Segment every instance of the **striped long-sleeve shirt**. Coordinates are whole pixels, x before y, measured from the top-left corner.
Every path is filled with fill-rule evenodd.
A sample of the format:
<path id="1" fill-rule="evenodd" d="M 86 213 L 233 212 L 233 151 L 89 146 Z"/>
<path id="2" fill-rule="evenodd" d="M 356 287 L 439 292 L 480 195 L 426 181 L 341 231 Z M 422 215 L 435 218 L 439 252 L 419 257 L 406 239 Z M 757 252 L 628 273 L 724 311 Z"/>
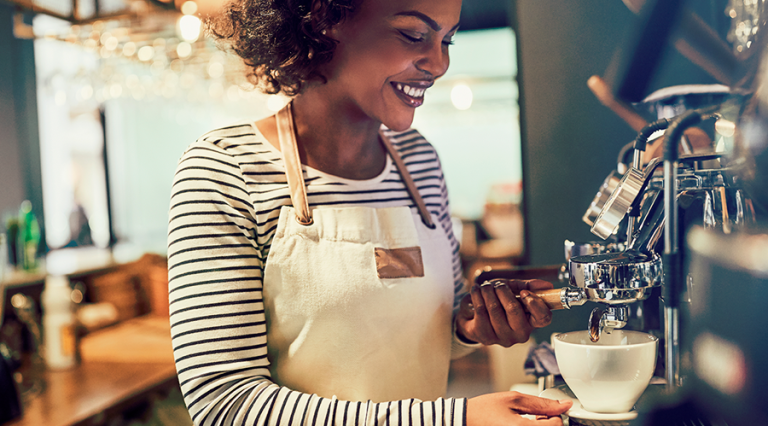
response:
<path id="1" fill-rule="evenodd" d="M 262 287 L 262 275 L 281 207 L 291 205 L 281 154 L 248 122 L 209 132 L 189 147 L 179 162 L 172 190 L 168 242 L 171 330 L 178 376 L 187 407 L 196 425 L 435 425 L 458 426 L 463 424 L 465 400 L 447 398 L 434 401 L 406 400 L 376 403 L 338 400 L 294 391 L 273 382 L 270 377 Z M 446 186 L 438 157 L 433 147 L 415 130 L 400 133 L 387 132 L 404 161 L 426 204 L 448 236 L 453 249 L 454 309 L 458 307 L 463 288 L 458 243 L 452 233 Z M 409 206 L 416 209 L 394 164 L 388 161 L 389 167 L 374 179 L 361 181 L 338 178 L 310 168 L 304 170 L 310 208 L 354 206 L 384 207 Z M 468 350 L 454 337 L 454 356 Z"/>

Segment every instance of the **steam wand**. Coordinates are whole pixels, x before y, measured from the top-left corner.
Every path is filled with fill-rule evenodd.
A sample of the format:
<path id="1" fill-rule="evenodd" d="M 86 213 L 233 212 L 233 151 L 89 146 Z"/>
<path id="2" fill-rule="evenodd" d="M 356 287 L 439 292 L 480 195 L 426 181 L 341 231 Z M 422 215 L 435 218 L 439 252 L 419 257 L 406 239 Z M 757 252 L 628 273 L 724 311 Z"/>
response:
<path id="1" fill-rule="evenodd" d="M 664 230 L 664 249 L 663 260 L 665 277 L 662 296 L 665 304 L 665 353 L 666 375 L 668 390 L 672 390 L 680 384 L 679 321 L 679 311 L 683 279 L 682 274 L 682 254 L 679 247 L 677 184 L 678 152 L 677 145 L 686 129 L 710 118 L 716 117 L 715 111 L 719 109 L 720 105 L 711 107 L 688 111 L 679 116 L 669 125 L 664 142 L 664 159 L 663 168 L 665 225 Z"/>
<path id="2" fill-rule="evenodd" d="M 647 125 L 641 129 L 634 141 L 633 150 L 633 157 L 632 168 L 639 170 L 641 166 L 642 154 L 645 151 L 648 139 L 656 132 L 667 129 L 670 123 L 670 119 L 662 118 Z M 639 204 L 636 198 L 628 212 L 627 231 L 627 240 L 628 244 L 632 240 L 634 232 L 635 218 L 640 216 Z M 650 174 L 646 172 L 646 179 L 643 186 L 647 185 L 648 177 L 652 174 L 652 170 Z"/>

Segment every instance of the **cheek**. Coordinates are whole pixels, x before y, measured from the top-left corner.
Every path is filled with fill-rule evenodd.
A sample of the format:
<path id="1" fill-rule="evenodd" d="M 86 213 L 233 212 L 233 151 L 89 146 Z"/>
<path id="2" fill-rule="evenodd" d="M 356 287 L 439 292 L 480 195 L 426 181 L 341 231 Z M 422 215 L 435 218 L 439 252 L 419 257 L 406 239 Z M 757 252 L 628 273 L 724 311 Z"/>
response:
<path id="1" fill-rule="evenodd" d="M 383 81 L 402 72 L 407 70 L 411 62 L 410 57 L 404 49 L 397 46 L 393 46 L 392 43 L 384 43 L 372 44 L 362 45 L 360 49 L 351 49 L 346 53 L 354 53 L 349 58 L 348 64 L 352 67 L 350 70 L 361 77 L 358 81 L 366 81 L 381 85 Z"/>

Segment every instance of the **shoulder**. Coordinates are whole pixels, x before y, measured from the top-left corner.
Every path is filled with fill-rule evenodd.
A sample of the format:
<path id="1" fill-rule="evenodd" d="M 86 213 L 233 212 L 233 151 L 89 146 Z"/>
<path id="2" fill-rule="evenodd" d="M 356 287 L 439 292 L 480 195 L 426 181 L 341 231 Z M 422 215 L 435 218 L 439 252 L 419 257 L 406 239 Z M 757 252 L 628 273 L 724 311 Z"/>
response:
<path id="1" fill-rule="evenodd" d="M 250 146 L 263 142 L 261 135 L 256 132 L 252 122 L 246 121 L 242 121 L 212 130 L 202 135 L 193 145 L 197 145 L 201 146 L 210 145 L 214 146 L 221 150 L 235 153 L 243 147 Z"/>
<path id="2" fill-rule="evenodd" d="M 227 158 L 233 159 L 254 153 L 259 151 L 259 147 L 263 146 L 265 141 L 262 135 L 256 131 L 251 122 L 247 121 L 241 121 L 215 129 L 205 133 L 187 147 L 182 159 L 192 157 L 201 158 L 201 157 L 222 159 Z"/>
<path id="3" fill-rule="evenodd" d="M 242 121 L 218 128 L 205 133 L 189 145 L 179 160 L 180 164 L 193 165 L 201 167 L 207 167 L 220 168 L 224 166 L 228 168 L 240 169 L 245 162 L 253 162 L 253 158 L 258 157 L 265 151 L 264 146 L 266 141 L 260 133 L 253 127 L 252 122 Z"/>

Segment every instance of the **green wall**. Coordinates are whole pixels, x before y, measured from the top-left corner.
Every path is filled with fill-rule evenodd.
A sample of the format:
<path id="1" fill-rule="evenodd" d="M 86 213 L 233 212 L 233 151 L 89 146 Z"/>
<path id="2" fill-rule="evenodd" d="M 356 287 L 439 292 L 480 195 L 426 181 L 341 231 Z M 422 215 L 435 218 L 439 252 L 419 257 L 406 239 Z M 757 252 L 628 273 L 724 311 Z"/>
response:
<path id="1" fill-rule="evenodd" d="M 21 202 L 26 199 L 32 201 L 34 211 L 42 223 L 42 182 L 40 169 L 39 134 L 37 114 L 35 71 L 33 40 L 16 39 L 13 34 L 13 6 L 0 3 L 0 217 L 7 213 L 17 211 Z"/>

